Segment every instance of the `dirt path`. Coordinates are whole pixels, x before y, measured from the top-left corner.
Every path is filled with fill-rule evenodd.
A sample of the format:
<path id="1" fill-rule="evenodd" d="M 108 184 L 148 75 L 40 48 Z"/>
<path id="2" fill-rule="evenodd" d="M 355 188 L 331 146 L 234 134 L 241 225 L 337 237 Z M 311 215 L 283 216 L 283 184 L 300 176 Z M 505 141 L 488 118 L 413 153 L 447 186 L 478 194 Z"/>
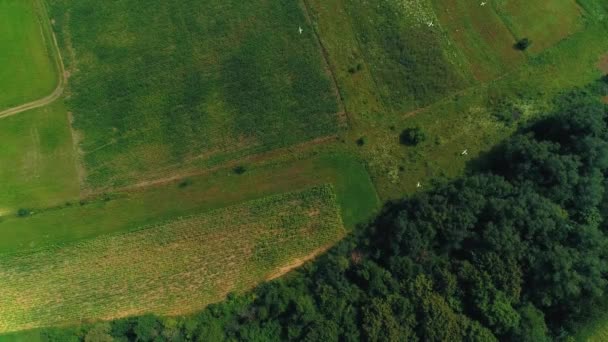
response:
<path id="1" fill-rule="evenodd" d="M 67 76 L 55 34 L 49 24 L 48 31 L 52 41 L 52 45 L 56 55 L 55 61 L 59 77 L 58 84 L 52 93 L 40 99 L 4 110 L 0 112 L 0 119 L 8 117 L 33 109 L 45 106 L 57 100 L 62 94 L 67 83 Z M 42 13 L 41 18 L 48 18 L 47 13 Z M 45 25 L 44 23 L 40 22 L 40 25 Z M 45 30 L 43 26 L 43 33 Z"/>

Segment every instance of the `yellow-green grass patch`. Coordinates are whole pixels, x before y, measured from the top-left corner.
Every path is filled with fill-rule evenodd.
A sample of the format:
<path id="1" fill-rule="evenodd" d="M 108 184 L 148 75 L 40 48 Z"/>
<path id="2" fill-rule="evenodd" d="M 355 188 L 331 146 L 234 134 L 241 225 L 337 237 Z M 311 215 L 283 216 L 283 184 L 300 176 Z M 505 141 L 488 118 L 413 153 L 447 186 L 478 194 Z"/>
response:
<path id="1" fill-rule="evenodd" d="M 487 81 L 498 77 L 519 64 L 525 60 L 524 55 L 513 48 L 516 40 L 497 14 L 492 6 L 488 4 L 481 6 L 480 2 L 473 1 L 443 0 L 433 0 L 436 13 L 447 33 L 458 48 L 466 57 L 471 72 L 479 81 Z"/>
<path id="2" fill-rule="evenodd" d="M 0 217 L 13 214 L 20 208 L 39 208 L 58 205 L 67 200 L 73 200 L 79 196 L 79 183 L 76 168 L 76 164 L 67 115 L 65 108 L 61 100 L 51 105 L 9 117 L 0 120 L 0 141 L 2 145 L 0 149 Z"/>
<path id="3" fill-rule="evenodd" d="M 0 79 L 2 83 L 2 90 L 0 94 L 0 110 L 15 106 L 41 98 L 51 93 L 58 83 L 58 71 L 56 67 L 53 47 L 50 32 L 48 28 L 48 20 L 39 0 L 0 0 L 0 52 Z"/>
<path id="4" fill-rule="evenodd" d="M 516 0 L 499 0 L 489 2 L 494 6 L 515 35 L 517 39 L 527 38 L 531 40 L 532 44 L 528 50 L 533 53 L 538 53 L 580 30 L 583 26 L 580 7 L 575 0 L 548 0 L 538 1 Z"/>
<path id="5" fill-rule="evenodd" d="M 271 276 L 279 269 L 335 243 L 345 233 L 332 186 L 320 186 L 308 190 L 272 196 L 199 215 L 183 218 L 126 234 L 108 235 L 66 246 L 6 257 L 0 259 L 0 332 L 6 332 L 92 320 L 103 320 L 147 313 L 174 315 L 193 312 L 221 299 L 230 292 L 242 292 Z"/>

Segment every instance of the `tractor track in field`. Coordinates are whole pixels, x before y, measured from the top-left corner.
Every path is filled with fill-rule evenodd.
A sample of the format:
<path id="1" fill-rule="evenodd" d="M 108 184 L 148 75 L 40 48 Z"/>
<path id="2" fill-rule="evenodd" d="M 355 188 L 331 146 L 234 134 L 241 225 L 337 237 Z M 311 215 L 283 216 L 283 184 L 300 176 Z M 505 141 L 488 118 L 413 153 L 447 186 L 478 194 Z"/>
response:
<path id="1" fill-rule="evenodd" d="M 67 83 L 67 76 L 58 44 L 55 34 L 50 26 L 50 22 L 49 21 L 48 31 L 52 41 L 51 43 L 52 47 L 55 51 L 54 53 L 56 57 L 55 62 L 59 76 L 58 84 L 51 94 L 39 99 L 0 111 L 0 119 L 8 117 L 33 109 L 39 108 L 48 105 L 61 97 Z M 42 12 L 42 16 L 40 20 L 45 20 L 42 18 L 47 18 L 46 14 Z M 45 25 L 43 22 L 40 22 L 41 27 Z"/>

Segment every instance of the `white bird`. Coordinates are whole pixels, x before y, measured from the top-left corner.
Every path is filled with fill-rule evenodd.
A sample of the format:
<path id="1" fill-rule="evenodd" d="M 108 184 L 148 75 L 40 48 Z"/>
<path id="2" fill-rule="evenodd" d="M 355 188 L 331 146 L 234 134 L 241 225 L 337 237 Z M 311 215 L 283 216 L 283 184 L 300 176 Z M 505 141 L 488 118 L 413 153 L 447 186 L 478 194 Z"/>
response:
<path id="1" fill-rule="evenodd" d="M 419 182 L 417 182 L 417 188 L 420 188 L 421 187 L 421 183 Z"/>
<path id="2" fill-rule="evenodd" d="M 467 155 L 468 153 L 468 149 L 466 149 L 460 154 L 463 155 Z"/>
<path id="3" fill-rule="evenodd" d="M 481 2 L 481 4 L 480 4 L 482 7 L 486 5 L 486 2 Z"/>
<path id="4" fill-rule="evenodd" d="M 434 25 L 435 24 L 431 21 L 430 21 L 426 24 L 430 27 L 433 27 Z"/>
<path id="5" fill-rule="evenodd" d="M 299 34 L 302 34 L 303 32 L 303 30 L 301 26 L 300 26 L 298 30 L 299 30 Z"/>

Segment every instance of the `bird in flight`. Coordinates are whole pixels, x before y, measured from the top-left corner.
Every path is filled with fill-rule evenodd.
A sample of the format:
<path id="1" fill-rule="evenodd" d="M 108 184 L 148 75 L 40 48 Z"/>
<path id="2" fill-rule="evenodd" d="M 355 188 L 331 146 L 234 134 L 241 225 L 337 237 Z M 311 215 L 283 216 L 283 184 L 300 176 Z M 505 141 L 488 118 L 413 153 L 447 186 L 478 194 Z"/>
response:
<path id="1" fill-rule="evenodd" d="M 299 30 L 299 34 L 302 34 L 303 32 L 303 30 L 301 26 L 300 26 L 298 30 Z"/>
<path id="2" fill-rule="evenodd" d="M 484 2 L 480 2 L 482 3 L 480 4 L 482 7 L 486 5 L 488 3 Z"/>

